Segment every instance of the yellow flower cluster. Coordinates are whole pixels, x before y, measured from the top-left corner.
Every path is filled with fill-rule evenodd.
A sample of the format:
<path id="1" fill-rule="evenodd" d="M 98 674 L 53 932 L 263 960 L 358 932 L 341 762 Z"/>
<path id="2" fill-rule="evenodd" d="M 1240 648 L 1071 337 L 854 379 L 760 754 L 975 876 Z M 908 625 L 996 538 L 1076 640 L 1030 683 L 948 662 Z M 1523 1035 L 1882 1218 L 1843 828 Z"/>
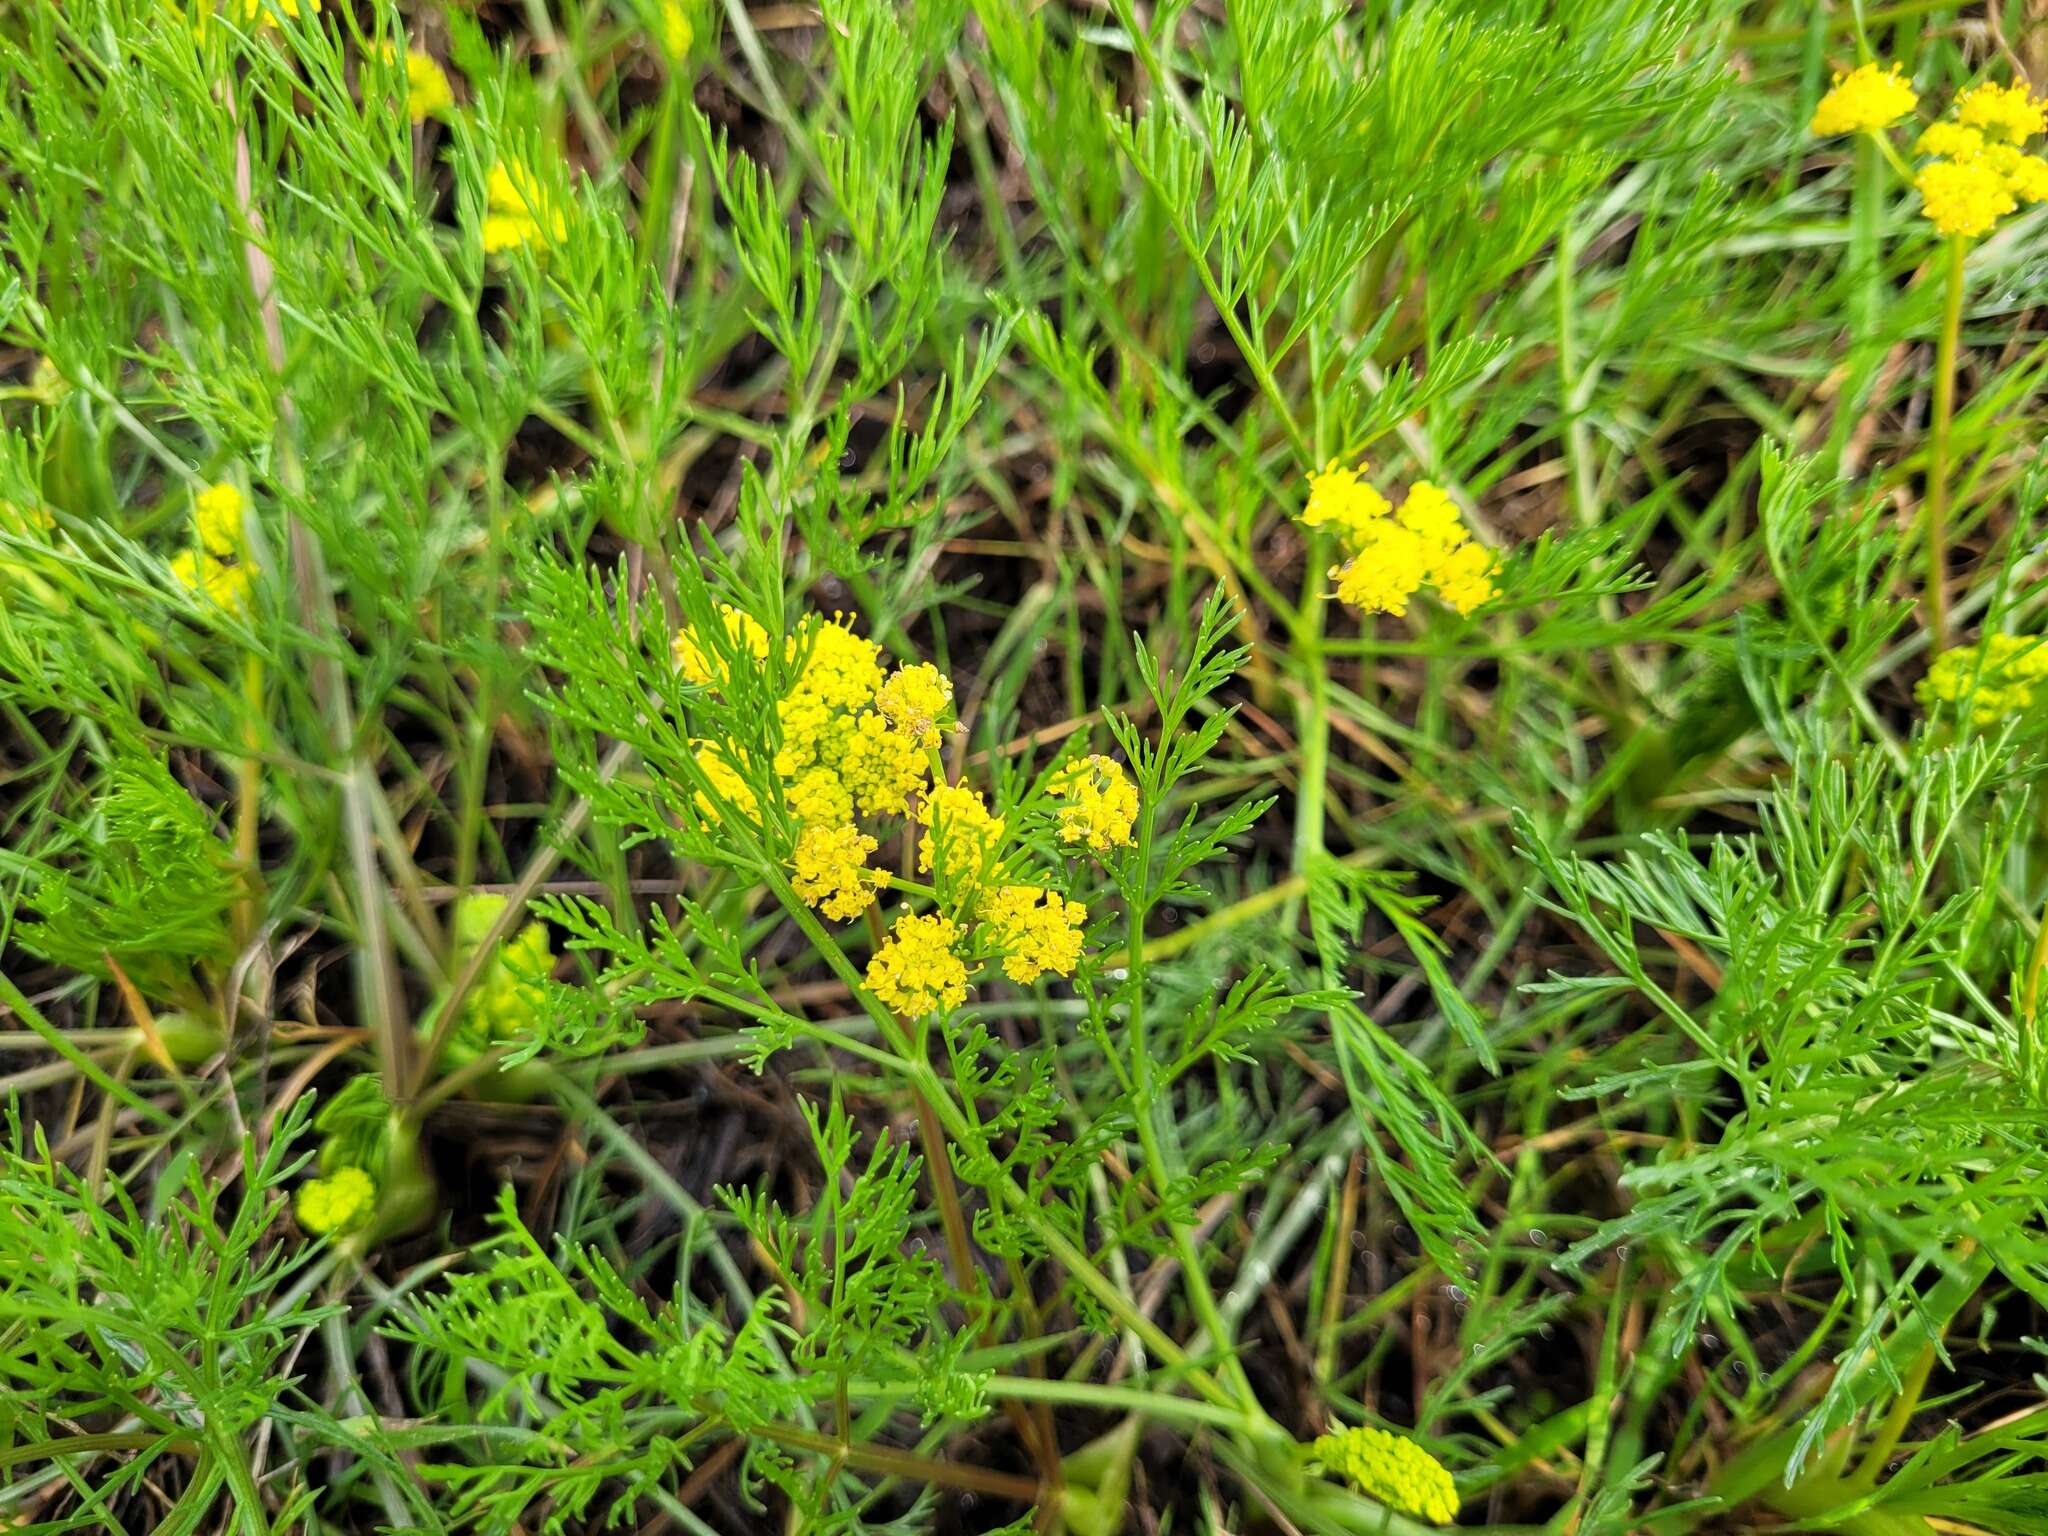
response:
<path id="1" fill-rule="evenodd" d="M 1460 1504 L 1452 1478 L 1445 1468 L 1413 1441 L 1370 1427 L 1356 1427 L 1318 1438 L 1311 1447 L 1314 1460 L 1324 1471 L 1343 1476 L 1369 1497 L 1390 1508 L 1438 1524 L 1448 1524 L 1456 1519 Z"/>
<path id="2" fill-rule="evenodd" d="M 553 200 L 530 167 L 515 159 L 502 159 L 491 165 L 486 182 L 487 209 L 481 230 L 485 254 L 496 254 L 524 247 L 545 246 L 565 240 L 568 230 L 566 215 Z"/>
<path id="3" fill-rule="evenodd" d="M 1094 852 L 1103 853 L 1114 847 L 1129 845 L 1139 806 L 1137 788 L 1119 764 L 1109 757 L 1094 753 L 1065 764 L 1048 782 L 1047 791 L 1054 799 L 1066 802 L 1058 808 L 1059 835 L 1064 843 L 1085 843 Z"/>
<path id="4" fill-rule="evenodd" d="M 1819 101 L 1809 129 L 1820 136 L 1879 131 L 1915 110 L 1918 98 L 1896 63 L 1884 70 L 1874 63 L 1865 63 L 1847 74 L 1836 73 L 1833 86 Z"/>
<path id="5" fill-rule="evenodd" d="M 922 749 L 936 749 L 942 741 L 941 723 L 953 713 L 953 691 L 951 681 L 926 662 L 897 670 L 875 693 L 875 706 L 892 728 L 916 740 Z"/>
<path id="6" fill-rule="evenodd" d="M 687 681 L 695 685 L 716 688 L 722 686 L 728 674 L 724 658 L 715 650 L 706 647 L 695 629 L 685 627 L 676 634 L 672 642 L 672 652 L 678 667 Z M 766 630 L 749 615 L 729 604 L 720 604 L 717 615 L 730 647 L 743 659 L 765 660 L 769 653 L 769 640 Z"/>
<path id="7" fill-rule="evenodd" d="M 1046 974 L 1070 976 L 1080 961 L 1087 907 L 1038 885 L 1011 883 L 1004 879 L 1002 844 L 1006 819 L 992 812 L 981 795 L 967 786 L 941 784 L 926 798 L 917 818 L 927 828 L 919 843 L 919 868 L 936 876 L 942 896 L 962 902 L 975 923 L 974 936 L 986 952 L 999 956 L 1005 975 L 1022 986 Z M 1097 833 L 1106 848 L 1112 840 L 1127 843 L 1136 808 L 1135 789 L 1114 761 L 1095 757 L 1077 781 L 1092 798 Z M 909 1011 L 891 997 L 903 991 L 897 980 L 903 961 L 893 937 L 870 962 L 869 987 L 899 1012 Z M 1128 808 L 1115 793 L 1118 785 L 1130 793 Z M 1071 841 L 1087 835 L 1082 828 Z"/>
<path id="8" fill-rule="evenodd" d="M 908 1018 L 964 1002 L 971 968 L 998 959 L 1009 978 L 1025 986 L 1047 974 L 1070 976 L 1081 959 L 1086 907 L 1040 885 L 1018 883 L 1006 857 L 1007 822 L 976 789 L 941 777 L 938 750 L 954 725 L 954 685 L 934 665 L 916 662 L 885 672 L 878 643 L 855 634 L 850 617 L 837 613 L 830 621 L 808 616 L 782 648 L 795 673 L 774 705 L 780 740 L 773 766 L 785 806 L 799 827 L 788 867 L 796 897 L 835 921 L 852 921 L 868 911 L 892 877 L 868 864 L 881 842 L 858 825 L 860 817 L 907 817 L 918 829 L 917 870 L 929 876 L 940 910 L 926 915 L 903 911 L 869 961 L 865 982 L 878 1000 Z M 1063 766 L 1048 783 L 1062 840 L 1100 852 L 1129 843 L 1138 808 L 1137 788 L 1114 759 L 1093 755 Z M 774 652 L 775 639 L 758 621 L 734 607 L 722 606 L 713 633 L 685 629 L 672 643 L 676 666 L 688 682 L 718 693 L 733 686 L 735 670 L 763 664 Z M 697 796 L 707 815 L 725 809 L 752 817 L 758 808 L 742 748 L 701 738 L 691 744 L 706 783 Z"/>
<path id="9" fill-rule="evenodd" d="M 252 587 L 244 526 L 245 500 L 232 483 L 220 482 L 194 497 L 194 541 L 172 559 L 172 571 L 182 585 L 231 613 L 245 613 Z"/>
<path id="10" fill-rule="evenodd" d="M 1441 600 L 1460 614 L 1469 614 L 1496 595 L 1492 556 L 1473 542 L 1453 500 L 1441 488 L 1425 480 L 1414 483 L 1398 510 L 1357 471 L 1332 463 L 1310 479 L 1309 496 L 1300 519 L 1308 526 L 1333 528 L 1346 548 L 1348 559 L 1330 571 L 1339 599 L 1368 613 L 1405 614 L 1410 597 L 1426 586 L 1433 587 Z"/>
<path id="11" fill-rule="evenodd" d="M 978 890 L 993 873 L 1005 827 L 1004 818 L 991 813 L 980 793 L 960 785 L 939 785 L 926 797 L 918 812 L 918 821 L 927 828 L 919 842 L 919 871 L 941 873 L 963 891 Z"/>
<path id="12" fill-rule="evenodd" d="M 915 664 L 884 676 L 878 644 L 854 633 L 843 613 L 828 621 L 808 619 L 784 645 L 784 657 L 802 662 L 797 677 L 775 707 L 782 741 L 773 764 L 791 813 L 803 824 L 844 825 L 861 815 L 902 814 L 928 781 L 932 754 L 951 722 L 951 684 L 928 664 Z M 677 663 L 686 681 L 715 689 L 725 686 L 728 659 L 687 628 L 672 642 Z M 719 613 L 733 662 L 765 661 L 772 639 L 755 619 L 727 605 Z M 750 813 L 754 806 L 737 766 L 714 744 L 700 743 L 699 761 L 723 797 Z"/>
<path id="13" fill-rule="evenodd" d="M 981 909 L 1003 957 L 1003 972 L 1020 985 L 1030 985 L 1042 974 L 1071 975 L 1079 961 L 1087 912 L 1085 906 L 1037 886 L 1011 885 L 997 889 Z"/>
<path id="14" fill-rule="evenodd" d="M 447 75 L 432 56 L 420 50 L 409 50 L 406 55 L 408 116 L 415 123 L 424 123 L 429 116 L 446 116 L 452 112 L 455 104 L 452 87 Z"/>
<path id="15" fill-rule="evenodd" d="M 1953 117 L 1930 125 L 1920 136 L 1916 149 L 1931 158 L 1915 175 L 1914 184 L 1921 196 L 1923 213 L 1941 235 L 1975 240 L 1991 232 L 2000 220 L 2024 203 L 2048 201 L 2048 160 L 2025 151 L 2025 143 L 2048 128 L 2048 111 L 2022 87 L 1985 82 L 1962 93 L 1955 101 Z"/>
<path id="16" fill-rule="evenodd" d="M 866 985 L 885 1006 L 908 1018 L 919 1018 L 936 1010 L 956 1007 L 965 1000 L 967 976 L 965 965 L 955 950 L 963 937 L 958 927 L 942 915 L 904 913 L 898 918 L 888 939 L 875 951 L 865 974 Z"/>
<path id="17" fill-rule="evenodd" d="M 375 1211 L 378 1191 L 376 1183 L 366 1171 L 355 1167 L 342 1167 L 327 1177 L 310 1179 L 300 1186 L 295 1196 L 294 1211 L 300 1226 L 309 1233 L 317 1235 L 338 1234 L 354 1230 L 367 1222 Z"/>
<path id="18" fill-rule="evenodd" d="M 545 925 L 534 920 L 503 941 L 480 974 L 464 1007 L 463 1021 L 483 1039 L 492 1042 L 512 1041 L 534 1033 L 547 998 L 543 984 L 553 971 L 555 960 Z M 454 928 L 457 948 L 466 955 L 486 934 L 504 910 L 508 898 L 494 893 L 466 894 L 458 903 Z"/>
<path id="19" fill-rule="evenodd" d="M 1945 703 L 1960 705 L 1968 701 L 1974 724 L 1987 725 L 2032 707 L 2035 684 L 2048 677 L 2048 638 L 1994 633 L 1979 644 L 1952 648 L 1938 656 L 1916 690 L 1924 707 Z"/>
<path id="20" fill-rule="evenodd" d="M 1955 104 L 1956 119 L 1962 125 L 1980 130 L 1993 140 L 2017 144 L 2048 131 L 2048 102 L 2033 98 L 2026 86 L 2019 84 L 2004 86 L 1986 81 L 1959 94 Z"/>
<path id="21" fill-rule="evenodd" d="M 877 840 L 850 825 L 810 825 L 801 832 L 793 860 L 792 884 L 799 897 L 835 920 L 848 921 L 860 915 L 889 882 L 888 872 L 868 869 L 866 860 L 878 847 Z"/>

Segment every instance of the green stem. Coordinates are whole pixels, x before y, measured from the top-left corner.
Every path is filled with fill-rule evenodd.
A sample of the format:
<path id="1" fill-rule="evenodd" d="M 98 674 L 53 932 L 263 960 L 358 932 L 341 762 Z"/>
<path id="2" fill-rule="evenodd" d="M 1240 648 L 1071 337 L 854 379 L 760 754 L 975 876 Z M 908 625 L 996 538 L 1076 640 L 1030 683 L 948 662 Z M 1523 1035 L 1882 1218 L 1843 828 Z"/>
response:
<path id="1" fill-rule="evenodd" d="M 1328 759 L 1328 683 L 1324 652 L 1324 586 L 1328 553 L 1326 537 L 1317 530 L 1309 534 L 1307 571 L 1294 639 L 1306 686 L 1297 714 L 1300 755 L 1294 829 L 1292 870 L 1296 877 L 1305 880 L 1311 856 L 1324 851 L 1325 800 Z M 1290 912 L 1295 908 L 1292 896 L 1286 901 Z"/>
<path id="2" fill-rule="evenodd" d="M 1948 244 L 1949 261 L 1934 383 L 1931 458 L 1926 498 L 1926 601 L 1930 649 L 1937 653 L 1945 647 L 1947 627 L 1946 558 L 1951 444 L 1955 389 L 1955 371 L 1964 294 L 1964 278 L 1967 241 L 1955 236 Z"/>
<path id="3" fill-rule="evenodd" d="M 1851 1481 L 1866 1486 L 1874 1486 L 1898 1445 L 1920 1403 L 1921 1397 L 1937 1357 L 1936 1342 L 1930 1339 L 1920 1352 L 1909 1369 L 1899 1392 Z"/>

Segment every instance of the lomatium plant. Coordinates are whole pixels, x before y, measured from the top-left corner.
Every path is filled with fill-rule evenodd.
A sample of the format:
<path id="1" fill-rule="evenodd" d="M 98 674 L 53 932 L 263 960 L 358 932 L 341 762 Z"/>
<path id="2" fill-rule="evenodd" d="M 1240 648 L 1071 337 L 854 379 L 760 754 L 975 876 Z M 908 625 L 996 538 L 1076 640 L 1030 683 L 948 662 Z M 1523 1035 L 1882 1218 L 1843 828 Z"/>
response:
<path id="1" fill-rule="evenodd" d="M 71 0 L 0 8 L 0 1532 L 263 1536 L 1026 1536 L 2039 1536 L 2048 1530 L 2048 340 L 2048 28 L 2038 6 L 1648 0 L 1122 1 Z"/>

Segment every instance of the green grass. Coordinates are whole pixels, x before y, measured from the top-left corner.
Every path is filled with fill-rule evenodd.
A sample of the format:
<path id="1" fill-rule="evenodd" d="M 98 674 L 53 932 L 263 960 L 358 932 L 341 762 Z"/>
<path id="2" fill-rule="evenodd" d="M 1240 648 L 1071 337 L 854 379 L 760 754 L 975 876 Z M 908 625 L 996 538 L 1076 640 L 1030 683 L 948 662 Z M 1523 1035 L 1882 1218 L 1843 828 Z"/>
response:
<path id="1" fill-rule="evenodd" d="M 129 1532 L 1420 1532 L 1427 1519 L 1318 1470 L 1316 1437 L 1372 1425 L 1421 1445 L 1456 1479 L 1462 1529 L 1602 1536 L 1828 1531 L 1887 1536 L 2048 1531 L 2044 734 L 2030 655 L 1929 666 L 1946 647 L 2041 632 L 2048 213 L 2025 207 L 1955 256 L 1877 141 L 1807 132 L 1833 71 L 1897 59 L 1931 120 L 1976 80 L 2048 82 L 2048 26 L 2034 5 L 1248 0 L 1227 6 L 858 0 L 205 8 L 84 0 L 0 12 L 0 1089 L 0 1530 Z M 808 904 L 790 711 L 841 612 L 888 669 L 935 666 L 953 707 L 859 821 L 890 887 L 847 922 Z M 1365 460 L 1375 486 L 1441 485 L 1498 562 L 1492 603 L 1366 616 L 1332 599 L 1337 536 L 1299 521 L 1315 471 Z M 899 911 L 951 918 L 962 985 L 920 1013 L 871 978 Z M 1078 956 L 1021 981 L 986 887 L 1021 883 L 1087 907 Z M 1105 756 L 1137 791 L 1128 838 L 1076 839 L 1065 766 Z M 933 774 L 983 793 L 1003 825 L 985 850 L 923 802 Z M 375 1194 L 331 1234 L 301 1192 L 348 1169 Z M 445 69 L 454 104 L 410 117 L 407 48 Z M 837 787 L 863 773 L 850 715 L 817 748 Z"/>

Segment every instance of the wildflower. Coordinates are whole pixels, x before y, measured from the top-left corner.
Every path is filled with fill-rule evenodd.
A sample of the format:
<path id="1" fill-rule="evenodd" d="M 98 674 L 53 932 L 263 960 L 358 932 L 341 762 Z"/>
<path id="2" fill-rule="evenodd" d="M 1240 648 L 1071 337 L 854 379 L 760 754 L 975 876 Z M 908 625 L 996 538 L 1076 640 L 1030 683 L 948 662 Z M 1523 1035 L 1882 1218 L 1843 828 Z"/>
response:
<path id="1" fill-rule="evenodd" d="M 567 237 L 567 218 L 561 209 L 554 203 L 529 167 L 517 160 L 501 160 L 493 164 L 486 179 L 487 209 L 482 228 L 483 250 L 490 255 L 522 247 L 559 242 Z"/>
<path id="2" fill-rule="evenodd" d="M 717 687 L 727 679 L 724 659 L 714 650 L 706 650 L 693 629 L 686 627 L 677 633 L 672 643 L 673 655 L 686 681 L 700 686 Z M 729 604 L 721 604 L 718 611 L 730 648 L 741 656 L 762 662 L 768 656 L 770 640 L 766 630 L 750 615 Z"/>
<path id="3" fill-rule="evenodd" d="M 661 0 L 659 10 L 661 47 L 670 60 L 679 61 L 687 56 L 695 38 L 695 32 L 688 12 L 679 0 Z"/>
<path id="4" fill-rule="evenodd" d="M 692 742 L 695 762 L 708 781 L 711 791 L 733 809 L 750 818 L 757 813 L 758 803 L 751 788 L 725 747 L 709 740 L 699 739 Z M 721 809 L 711 796 L 701 791 L 695 796 L 698 807 L 707 816 L 716 817 Z"/>
<path id="5" fill-rule="evenodd" d="M 1982 162 L 1995 171 L 2003 180 L 2006 190 L 2022 203 L 2048 202 L 2048 161 L 2037 155 L 2029 154 L 2010 144 L 1993 144 L 1985 147 L 1981 155 Z"/>
<path id="6" fill-rule="evenodd" d="M 1434 586 L 1444 602 L 1466 615 L 1495 595 L 1491 556 L 1474 548 L 1456 503 L 1439 485 L 1417 480 L 1396 512 L 1379 492 L 1359 482 L 1354 472 L 1331 468 L 1311 478 L 1311 494 L 1301 519 L 1314 526 L 1333 525 L 1341 530 L 1347 557 L 1329 571 L 1338 599 L 1367 613 L 1405 615 L 1409 600 L 1426 586 Z"/>
<path id="7" fill-rule="evenodd" d="M 1392 1509 L 1443 1525 L 1456 1519 L 1460 1503 L 1452 1478 L 1440 1463 L 1413 1441 L 1370 1427 L 1357 1427 L 1317 1438 L 1311 1449 L 1316 1464 L 1325 1471 L 1343 1476 L 1370 1497 Z"/>
<path id="8" fill-rule="evenodd" d="M 1981 130 L 1989 137 L 2011 144 L 2019 144 L 2048 130 L 2048 102 L 2034 99 L 2024 84 L 2003 86 L 1987 81 L 1966 90 L 1957 97 L 1954 107 L 1957 123 Z"/>
<path id="9" fill-rule="evenodd" d="M 807 904 L 842 922 L 858 916 L 871 904 L 877 891 L 889 882 L 886 872 L 867 869 L 865 860 L 878 848 L 877 840 L 862 833 L 851 824 L 807 827 L 800 837 L 792 860 L 794 890 Z"/>
<path id="10" fill-rule="evenodd" d="M 892 728 L 880 714 L 867 710 L 839 734 L 839 776 L 861 812 L 870 815 L 902 813 L 910 796 L 920 790 L 927 777 L 929 761 L 916 739 Z"/>
<path id="11" fill-rule="evenodd" d="M 453 111 L 454 98 L 450 81 L 438 62 L 427 52 L 410 49 L 405 56 L 408 116 L 415 123 L 422 123 L 431 116 L 444 116 Z"/>
<path id="12" fill-rule="evenodd" d="M 786 803 L 791 814 L 799 823 L 835 825 L 851 822 L 854 815 L 854 798 L 842 778 L 829 767 L 815 765 L 804 770 L 787 786 Z"/>
<path id="13" fill-rule="evenodd" d="M 1139 807 L 1137 788 L 1120 765 L 1110 758 L 1096 753 L 1071 762 L 1056 772 L 1046 786 L 1049 794 L 1068 803 L 1059 808 L 1059 836 L 1066 843 L 1084 842 L 1098 854 L 1116 846 L 1129 846 Z"/>
<path id="14" fill-rule="evenodd" d="M 2037 636 L 1998 634 L 1989 635 L 1978 645 L 1953 647 L 1937 657 L 1915 691 L 1925 708 L 1940 703 L 1969 704 L 1972 723 L 1982 726 L 2029 709 L 2034 704 L 2034 684 L 2048 677 L 2048 642 Z"/>
<path id="15" fill-rule="evenodd" d="M 788 781 L 797 778 L 806 768 L 834 756 L 852 717 L 872 700 L 882 683 L 878 644 L 853 633 L 846 615 L 836 614 L 831 622 L 807 626 L 793 645 L 804 645 L 802 671 L 777 707 L 782 743 L 776 762 L 777 772 Z"/>
<path id="16" fill-rule="evenodd" d="M 1323 471 L 1310 476 L 1308 497 L 1300 519 L 1308 527 L 1333 527 L 1349 539 L 1361 538 L 1391 510 L 1389 502 L 1377 489 L 1362 480 L 1363 464 L 1356 470 L 1340 468 L 1333 458 Z"/>
<path id="17" fill-rule="evenodd" d="M 1876 132 L 1916 109 L 1917 96 L 1896 63 L 1884 70 L 1874 63 L 1867 63 L 1844 75 L 1837 73 L 1833 87 L 1819 100 L 1809 130 L 1820 137 L 1857 132 Z"/>
<path id="18" fill-rule="evenodd" d="M 1462 616 L 1468 615 L 1499 594 L 1492 578 L 1494 563 L 1492 554 L 1477 544 L 1467 542 L 1449 550 L 1431 570 L 1430 578 L 1441 601 Z"/>
<path id="19" fill-rule="evenodd" d="M 954 950 L 960 936 L 958 928 L 943 916 L 906 914 L 899 917 L 890 936 L 873 955 L 865 975 L 866 985 L 879 1001 L 906 1018 L 920 1018 L 936 1009 L 956 1007 L 966 999 L 966 969 Z"/>
<path id="20" fill-rule="evenodd" d="M 194 514 L 198 544 L 207 555 L 220 560 L 233 559 L 244 546 L 243 518 L 245 503 L 238 489 L 232 483 L 220 482 L 199 493 L 194 499 Z"/>
<path id="21" fill-rule="evenodd" d="M 940 785 L 928 796 L 919 811 L 918 819 L 928 829 L 919 843 L 919 870 L 935 871 L 953 880 L 973 886 L 992 869 L 1004 830 L 1004 819 L 991 813 L 980 793 L 964 786 Z"/>
<path id="22" fill-rule="evenodd" d="M 2000 218 L 2018 206 L 2001 173 L 1982 156 L 1966 160 L 1934 160 L 1921 168 L 1913 182 L 1922 197 L 1923 213 L 1943 236 L 1973 239 L 1990 232 Z"/>
<path id="23" fill-rule="evenodd" d="M 922 749 L 935 749 L 941 742 L 941 725 L 952 712 L 953 690 L 951 682 L 929 663 L 920 663 L 895 670 L 875 695 L 875 705 L 894 728 L 916 739 Z"/>
<path id="24" fill-rule="evenodd" d="M 1984 149 L 1984 137 L 1980 129 L 1945 120 L 1930 125 L 1921 135 L 1915 146 L 1919 154 L 1969 160 Z"/>
<path id="25" fill-rule="evenodd" d="M 1423 586 L 1430 567 L 1434 546 L 1413 531 L 1396 523 L 1379 526 L 1357 546 L 1357 553 L 1330 572 L 1338 599 L 1367 613 L 1385 613 L 1398 617 L 1405 615 L 1409 598 Z"/>
<path id="26" fill-rule="evenodd" d="M 2024 142 L 2048 128 L 2048 104 L 2034 100 L 2023 85 L 2005 87 L 1987 81 L 1962 93 L 1956 100 L 1953 119 L 1933 124 L 1919 137 L 1919 152 L 1938 157 L 1922 167 L 1915 178 L 1926 216 L 1945 237 L 1972 239 L 1990 233 L 2001 217 L 2014 211 L 2019 203 L 2048 201 L 2048 161 L 2023 151 Z"/>
<path id="27" fill-rule="evenodd" d="M 317 1235 L 339 1234 L 354 1230 L 364 1224 L 375 1211 L 378 1190 L 375 1181 L 361 1168 L 341 1167 L 328 1177 L 308 1180 L 297 1191 L 294 1208 L 299 1223 L 307 1232 Z"/>
<path id="28" fill-rule="evenodd" d="M 546 1005 L 545 983 L 553 972 L 554 957 L 545 924 L 529 921 L 515 935 L 504 940 L 482 970 L 464 1007 L 463 1021 L 488 1041 L 509 1041 L 533 1034 Z M 498 920 L 507 905 L 507 898 L 496 893 L 465 895 L 457 905 L 453 934 L 459 950 L 473 950 Z"/>
<path id="29" fill-rule="evenodd" d="M 183 586 L 230 613 L 245 612 L 252 587 L 243 522 L 246 504 L 239 490 L 231 483 L 219 482 L 194 497 L 194 543 L 171 560 L 173 574 Z"/>
<path id="30" fill-rule="evenodd" d="M 1016 983 L 1028 986 L 1046 971 L 1060 976 L 1071 976 L 1081 955 L 1083 927 L 1088 916 L 1085 906 L 1037 886 L 1011 885 L 1000 888 L 983 907 L 981 914 L 1003 956 L 1003 970 Z"/>
<path id="31" fill-rule="evenodd" d="M 1460 545 L 1469 537 L 1456 504 L 1446 492 L 1431 482 L 1417 481 L 1412 485 L 1399 510 L 1397 522 L 1432 546 L 1447 549 Z"/>

